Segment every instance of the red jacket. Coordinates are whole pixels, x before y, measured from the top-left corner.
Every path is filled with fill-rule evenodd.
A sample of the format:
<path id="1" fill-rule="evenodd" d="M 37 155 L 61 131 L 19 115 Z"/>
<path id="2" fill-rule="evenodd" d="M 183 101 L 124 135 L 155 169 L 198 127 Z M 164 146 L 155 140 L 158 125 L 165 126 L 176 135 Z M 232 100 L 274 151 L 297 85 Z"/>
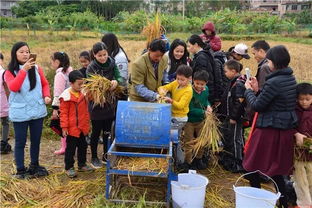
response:
<path id="1" fill-rule="evenodd" d="M 18 92 L 23 84 L 25 78 L 28 72 L 22 69 L 21 68 L 15 77 L 9 70 L 6 70 L 5 74 L 4 75 L 5 82 L 6 82 L 10 91 L 14 92 Z M 38 72 L 39 74 L 42 87 L 42 93 L 43 97 L 50 97 L 50 89 L 49 84 L 47 80 L 44 75 L 43 69 L 42 68 L 38 66 Z"/>
<path id="2" fill-rule="evenodd" d="M 203 25 L 202 30 L 203 34 L 200 35 L 200 36 L 204 42 L 209 42 L 210 46 L 213 51 L 217 51 L 221 50 L 221 41 L 220 37 L 216 35 L 215 28 L 214 24 L 211 22 L 207 22 Z M 209 30 L 213 33 L 210 36 L 206 35 L 205 30 Z"/>
<path id="3" fill-rule="evenodd" d="M 68 130 L 68 135 L 79 138 L 79 137 L 82 132 L 85 136 L 89 133 L 90 129 L 90 118 L 88 110 L 88 104 L 86 98 L 81 92 L 79 98 L 75 97 L 72 93 L 70 93 L 71 88 L 67 88 L 60 96 L 60 125 L 63 130 Z"/>

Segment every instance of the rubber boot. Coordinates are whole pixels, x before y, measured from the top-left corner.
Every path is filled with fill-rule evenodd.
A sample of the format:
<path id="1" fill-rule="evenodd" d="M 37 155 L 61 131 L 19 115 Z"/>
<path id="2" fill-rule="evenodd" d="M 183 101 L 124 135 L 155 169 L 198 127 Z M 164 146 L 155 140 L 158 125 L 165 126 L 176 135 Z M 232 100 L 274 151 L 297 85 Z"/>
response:
<path id="1" fill-rule="evenodd" d="M 65 153 L 66 145 L 66 138 L 61 138 L 61 146 L 60 150 L 55 151 L 54 154 L 59 155 L 63 155 Z"/>

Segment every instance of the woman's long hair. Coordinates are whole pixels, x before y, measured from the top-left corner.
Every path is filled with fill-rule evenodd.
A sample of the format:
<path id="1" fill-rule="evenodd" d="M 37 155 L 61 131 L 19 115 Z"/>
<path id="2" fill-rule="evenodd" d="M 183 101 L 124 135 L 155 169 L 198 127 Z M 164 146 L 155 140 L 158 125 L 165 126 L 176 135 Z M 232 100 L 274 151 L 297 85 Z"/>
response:
<path id="1" fill-rule="evenodd" d="M 118 54 L 120 49 L 123 51 L 128 61 L 129 63 L 130 61 L 126 53 L 122 47 L 120 45 L 118 41 L 118 39 L 116 35 L 112 33 L 107 33 L 102 37 L 102 41 L 107 47 L 108 55 L 113 58 Z"/>
<path id="2" fill-rule="evenodd" d="M 29 48 L 28 44 L 24 42 L 18 42 L 14 44 L 11 51 L 11 59 L 8 65 L 8 70 L 13 74 L 14 78 L 20 69 L 19 65 L 21 64 L 23 64 L 18 62 L 16 53 L 21 47 L 26 46 Z M 34 89 L 36 85 L 36 70 L 34 65 L 28 72 L 28 76 L 30 84 L 30 91 Z"/>
<path id="3" fill-rule="evenodd" d="M 189 55 L 186 44 L 183 40 L 177 39 L 175 39 L 170 46 L 169 53 L 169 57 L 171 66 L 170 67 L 169 74 L 175 73 L 179 65 L 183 64 L 187 65 L 187 59 Z M 175 59 L 174 55 L 173 53 L 176 47 L 177 47 L 180 46 L 184 47 L 184 53 L 180 60 Z"/>

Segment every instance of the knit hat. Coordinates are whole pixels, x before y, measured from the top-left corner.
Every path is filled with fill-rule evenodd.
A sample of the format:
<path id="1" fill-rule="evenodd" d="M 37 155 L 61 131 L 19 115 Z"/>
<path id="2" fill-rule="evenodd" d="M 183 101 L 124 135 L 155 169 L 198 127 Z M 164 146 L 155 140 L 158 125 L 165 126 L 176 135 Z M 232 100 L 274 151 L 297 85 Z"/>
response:
<path id="1" fill-rule="evenodd" d="M 250 56 L 248 54 L 248 46 L 242 43 L 240 43 L 236 45 L 235 46 L 233 50 L 234 52 L 240 55 L 244 58 L 246 59 L 250 59 Z"/>

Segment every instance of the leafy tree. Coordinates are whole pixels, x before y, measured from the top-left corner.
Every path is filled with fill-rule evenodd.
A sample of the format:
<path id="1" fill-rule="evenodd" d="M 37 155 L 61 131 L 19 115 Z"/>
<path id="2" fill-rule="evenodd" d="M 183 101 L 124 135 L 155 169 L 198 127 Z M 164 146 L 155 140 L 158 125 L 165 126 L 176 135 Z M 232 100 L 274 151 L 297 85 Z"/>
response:
<path id="1" fill-rule="evenodd" d="M 12 9 L 13 14 L 17 17 L 21 17 L 32 16 L 36 14 L 38 12 L 44 9 L 49 6 L 57 5 L 57 2 L 55 1 L 50 1 L 32 0 L 21 0 L 23 1 L 18 1 L 16 6 L 13 6 Z"/>
<path id="2" fill-rule="evenodd" d="M 143 0 L 122 1 L 121 0 L 101 1 L 102 0 L 90 1 L 83 0 L 83 6 L 86 7 L 99 16 L 102 16 L 106 18 L 104 19 L 110 20 L 114 17 L 120 12 L 123 11 L 129 11 L 127 12 L 135 11 L 139 9 L 141 4 L 143 4 Z"/>

